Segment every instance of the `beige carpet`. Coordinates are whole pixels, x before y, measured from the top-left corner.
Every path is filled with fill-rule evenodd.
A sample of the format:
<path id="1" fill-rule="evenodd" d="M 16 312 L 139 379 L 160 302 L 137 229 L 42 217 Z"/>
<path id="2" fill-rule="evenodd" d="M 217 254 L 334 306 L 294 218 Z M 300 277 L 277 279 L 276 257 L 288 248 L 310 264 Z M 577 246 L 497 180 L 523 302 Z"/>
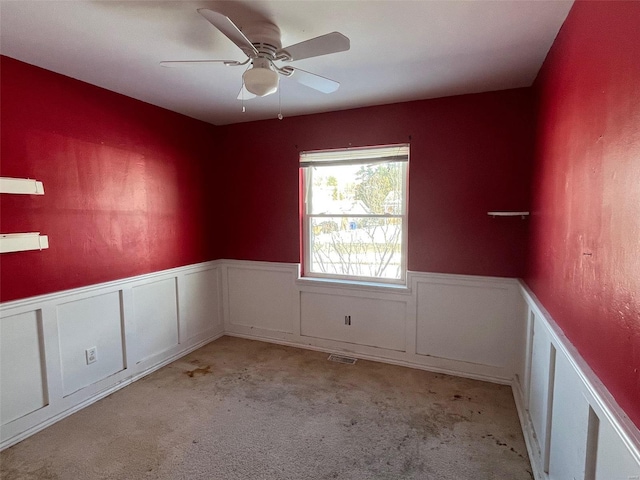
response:
<path id="1" fill-rule="evenodd" d="M 0 471 L 2 480 L 55 479 L 83 480 L 94 479 L 243 479 L 326 479 L 531 480 L 530 466 L 509 387 L 361 360 L 350 366 L 327 361 L 327 354 L 228 337 L 222 338 L 63 420 L 0 454 Z"/>

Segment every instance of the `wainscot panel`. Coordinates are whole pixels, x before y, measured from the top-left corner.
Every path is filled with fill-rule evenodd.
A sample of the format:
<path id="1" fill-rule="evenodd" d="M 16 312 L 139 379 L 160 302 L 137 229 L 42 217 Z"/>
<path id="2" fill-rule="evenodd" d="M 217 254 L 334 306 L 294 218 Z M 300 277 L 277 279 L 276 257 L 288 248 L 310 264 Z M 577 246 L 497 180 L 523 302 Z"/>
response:
<path id="1" fill-rule="evenodd" d="M 39 309 L 3 318 L 0 324 L 0 378 L 2 382 L 0 390 L 0 418 L 3 425 L 45 406 L 47 402 L 46 385 L 43 367 L 42 334 Z"/>
<path id="2" fill-rule="evenodd" d="M 530 319 L 532 327 L 531 334 L 531 363 L 528 388 L 528 406 L 533 430 L 535 434 L 535 445 L 539 454 L 544 454 L 545 464 L 548 464 L 548 450 L 550 430 L 547 426 L 551 419 L 551 410 L 552 406 L 556 351 L 550 340 L 547 330 L 540 320 L 534 317 Z"/>
<path id="3" fill-rule="evenodd" d="M 240 327 L 239 332 L 248 332 L 254 329 L 267 332 L 293 333 L 295 320 L 296 300 L 295 280 L 298 268 L 289 264 L 282 264 L 258 262 L 229 261 L 224 273 L 226 290 L 225 300 L 226 328 Z"/>
<path id="4" fill-rule="evenodd" d="M 175 277 L 138 286 L 132 288 L 133 298 L 133 306 L 135 314 L 136 335 L 139 347 L 139 363 L 153 356 L 160 354 L 179 344 L 179 329 L 177 307 L 177 294 Z"/>
<path id="5" fill-rule="evenodd" d="M 578 375 L 564 355 L 560 354 L 557 358 L 554 379 L 553 398 L 551 414 L 550 433 L 550 443 L 549 474 L 550 478 L 564 479 L 575 478 L 585 478 L 585 467 L 587 463 L 587 437 L 589 425 L 589 404 L 584 396 L 580 395 L 583 385 Z"/>
<path id="6" fill-rule="evenodd" d="M 83 388 L 106 378 L 124 369 L 123 323 L 120 296 L 118 292 L 112 292 L 62 304 L 57 307 L 59 339 L 64 397 Z M 96 348 L 96 361 L 90 364 L 86 354 L 89 348 Z"/>
<path id="7" fill-rule="evenodd" d="M 180 325 L 184 332 L 180 334 L 181 341 L 187 341 L 209 332 L 214 333 L 223 331 L 223 324 L 220 312 L 220 303 L 219 298 L 221 294 L 219 283 L 219 268 L 185 274 L 179 281 Z"/>
<path id="8" fill-rule="evenodd" d="M 355 296 L 301 292 L 301 335 L 401 351 L 405 351 L 406 302 Z"/>
<path id="9" fill-rule="evenodd" d="M 474 279 L 469 277 L 440 275 L 429 277 L 422 276 L 416 277 L 417 325 L 417 339 L 416 352 L 420 354 L 510 369 L 511 373 L 515 373 L 520 348 L 522 323 L 516 321 L 515 299 L 517 298 L 517 288 L 513 282 L 496 279 Z"/>

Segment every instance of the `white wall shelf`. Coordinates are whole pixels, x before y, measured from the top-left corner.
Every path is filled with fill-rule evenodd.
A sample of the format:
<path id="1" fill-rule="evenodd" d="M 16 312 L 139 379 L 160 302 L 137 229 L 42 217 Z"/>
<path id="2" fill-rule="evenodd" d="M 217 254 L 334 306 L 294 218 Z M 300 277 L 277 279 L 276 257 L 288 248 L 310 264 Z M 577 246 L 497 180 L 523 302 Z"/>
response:
<path id="1" fill-rule="evenodd" d="M 0 253 L 4 253 L 24 251 L 35 250 L 41 250 L 49 248 L 48 235 L 40 235 L 39 232 L 30 232 L 27 233 L 0 234 Z"/>
<path id="2" fill-rule="evenodd" d="M 47 249 L 49 246 L 48 237 L 37 232 L 30 232 L 26 233 L 22 233 L 0 234 L 0 253 L 6 253 L 24 251 Z M 44 195 L 44 187 L 42 182 L 32 179 L 4 177 L 0 177 L 0 193 L 11 194 L 19 194 Z"/>
<path id="3" fill-rule="evenodd" d="M 526 211 L 490 211 L 486 213 L 489 214 L 487 215 L 494 217 L 509 217 L 520 216 L 523 220 L 527 216 L 529 216 L 530 212 Z"/>
<path id="4" fill-rule="evenodd" d="M 44 195 L 44 188 L 42 182 L 32 179 L 15 178 L 5 177 L 0 177 L 0 193 L 17 194 L 21 194 Z"/>

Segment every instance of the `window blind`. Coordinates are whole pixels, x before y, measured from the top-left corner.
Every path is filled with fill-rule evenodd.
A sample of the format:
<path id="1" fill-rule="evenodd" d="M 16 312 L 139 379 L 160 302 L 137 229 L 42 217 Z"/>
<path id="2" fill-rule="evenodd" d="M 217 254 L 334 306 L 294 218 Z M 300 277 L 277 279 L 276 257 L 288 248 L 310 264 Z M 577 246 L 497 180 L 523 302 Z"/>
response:
<path id="1" fill-rule="evenodd" d="M 400 144 L 381 147 L 367 148 L 369 147 L 300 152 L 300 167 L 339 165 L 380 163 L 385 162 L 404 162 L 408 161 L 409 155 L 409 144 Z"/>

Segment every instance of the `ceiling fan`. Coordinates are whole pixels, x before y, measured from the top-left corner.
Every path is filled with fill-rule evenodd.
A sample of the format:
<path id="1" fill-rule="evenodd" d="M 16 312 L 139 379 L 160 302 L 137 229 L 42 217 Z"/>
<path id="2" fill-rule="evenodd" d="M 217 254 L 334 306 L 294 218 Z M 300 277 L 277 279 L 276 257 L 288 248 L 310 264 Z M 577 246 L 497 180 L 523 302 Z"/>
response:
<path id="1" fill-rule="evenodd" d="M 251 62 L 250 68 L 243 73 L 243 87 L 237 99 L 248 99 L 257 96 L 261 97 L 275 93 L 278 88 L 280 75 L 291 78 L 304 85 L 324 93 L 332 93 L 338 89 L 339 82 L 290 66 L 277 66 L 276 61 L 288 62 L 350 50 L 350 39 L 338 32 L 333 32 L 282 48 L 279 29 L 276 25 L 266 22 L 249 25 L 242 30 L 228 17 L 221 13 L 208 9 L 197 9 L 201 15 L 243 51 L 248 58 L 243 62 L 232 60 L 210 60 L 164 61 L 159 64 L 165 67 L 174 67 L 221 63 L 227 66 L 242 66 Z"/>

